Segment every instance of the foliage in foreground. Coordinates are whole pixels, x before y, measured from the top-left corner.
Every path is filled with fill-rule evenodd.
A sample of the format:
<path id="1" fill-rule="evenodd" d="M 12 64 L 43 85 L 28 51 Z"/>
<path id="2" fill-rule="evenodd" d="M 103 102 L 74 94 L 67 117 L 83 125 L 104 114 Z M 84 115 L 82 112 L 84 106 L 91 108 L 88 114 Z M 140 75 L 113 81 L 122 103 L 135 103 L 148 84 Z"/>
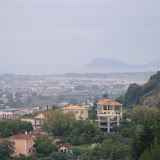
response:
<path id="1" fill-rule="evenodd" d="M 10 155 L 14 153 L 14 148 L 13 147 L 14 143 L 8 140 L 3 140 L 0 144 L 0 160 L 6 160 L 10 158 Z"/>

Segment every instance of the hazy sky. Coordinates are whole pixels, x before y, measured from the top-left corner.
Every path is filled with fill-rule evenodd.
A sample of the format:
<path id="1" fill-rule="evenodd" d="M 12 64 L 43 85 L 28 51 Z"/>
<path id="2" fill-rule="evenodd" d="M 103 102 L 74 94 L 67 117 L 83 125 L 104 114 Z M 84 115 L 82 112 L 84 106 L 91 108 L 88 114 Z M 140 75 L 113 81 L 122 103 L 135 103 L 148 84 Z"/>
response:
<path id="1" fill-rule="evenodd" d="M 160 0 L 0 0 L 0 49 L 1 65 L 11 66 L 13 65 L 26 66 L 35 64 L 36 65 L 52 65 L 64 67 L 67 65 L 85 65 L 94 58 L 111 58 L 132 64 L 139 64 L 148 62 L 160 58 Z"/>

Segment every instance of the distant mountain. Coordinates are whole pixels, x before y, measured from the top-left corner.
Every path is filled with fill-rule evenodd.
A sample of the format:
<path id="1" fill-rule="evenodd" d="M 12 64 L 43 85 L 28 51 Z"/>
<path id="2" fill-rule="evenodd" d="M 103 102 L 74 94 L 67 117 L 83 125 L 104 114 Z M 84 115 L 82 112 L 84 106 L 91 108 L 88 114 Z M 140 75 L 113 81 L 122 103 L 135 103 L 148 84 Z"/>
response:
<path id="1" fill-rule="evenodd" d="M 160 59 L 159 59 L 157 60 L 156 60 L 144 65 L 141 66 L 145 68 L 146 68 L 150 69 L 149 68 L 151 69 L 154 68 L 152 69 L 157 68 L 159 71 L 160 69 Z"/>
<path id="2" fill-rule="evenodd" d="M 120 68 L 125 68 L 129 67 L 129 65 L 120 61 L 112 59 L 106 58 L 95 58 L 97 59 L 93 59 L 88 65 L 89 68 L 100 68 L 98 69 L 105 68 L 110 68 L 108 69 L 115 68 L 113 69 Z"/>
<path id="3" fill-rule="evenodd" d="M 104 70 L 112 69 L 113 70 L 125 70 L 123 71 L 127 70 L 130 71 L 128 70 L 140 71 L 138 70 L 145 71 L 155 71 L 160 70 L 160 59 L 157 60 L 143 65 L 130 65 L 121 61 L 107 58 L 95 58 L 97 59 L 93 59 L 87 66 L 89 69 Z"/>

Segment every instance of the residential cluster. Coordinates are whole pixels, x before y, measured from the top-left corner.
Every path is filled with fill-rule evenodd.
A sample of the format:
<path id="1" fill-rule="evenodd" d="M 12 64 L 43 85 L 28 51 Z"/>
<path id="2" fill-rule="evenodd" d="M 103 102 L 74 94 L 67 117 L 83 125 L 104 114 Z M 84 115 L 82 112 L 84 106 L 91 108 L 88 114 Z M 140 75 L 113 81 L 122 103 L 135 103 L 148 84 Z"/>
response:
<path id="1" fill-rule="evenodd" d="M 19 154 L 23 154 L 26 156 L 30 156 L 36 153 L 36 148 L 34 147 L 35 141 L 37 137 L 47 137 L 54 145 L 55 143 L 59 151 L 60 152 L 64 152 L 66 153 L 71 151 L 71 150 L 69 145 L 63 141 L 63 138 L 59 138 L 51 136 L 49 136 L 47 132 L 42 127 L 43 122 L 47 119 L 46 113 L 42 111 L 39 114 L 32 118 L 28 117 L 21 118 L 21 121 L 30 122 L 31 122 L 33 129 L 34 130 L 29 132 L 29 133 L 25 132 L 25 134 L 21 134 L 15 135 L 8 137 L 8 139 L 14 142 L 14 151 L 13 157 L 19 156 Z M 97 121 L 100 128 L 103 132 L 112 132 L 113 125 L 114 126 L 119 126 L 120 124 L 120 118 L 122 118 L 122 104 L 115 102 L 110 99 L 102 98 L 97 104 L 97 110 L 96 108 L 98 120 Z M 62 112 L 64 113 L 73 112 L 77 121 L 80 120 L 86 120 L 88 117 L 88 109 L 81 106 L 74 105 L 70 105 L 62 108 Z M 12 110 L 7 110 L 13 113 L 13 114 L 8 114 L 12 116 L 2 118 L 9 118 L 11 119 L 16 117 L 16 114 L 22 115 L 19 113 L 24 111 L 17 110 L 11 109 Z M 14 114 L 15 117 L 13 117 L 13 115 Z"/>
<path id="2" fill-rule="evenodd" d="M 64 75 L 29 76 L 4 74 L 5 75 L 0 75 L 0 110 L 5 108 L 7 105 L 11 108 L 25 108 L 44 107 L 44 104 L 48 104 L 50 106 L 53 104 L 57 104 L 62 107 L 66 106 L 69 104 L 76 104 L 83 105 L 81 104 L 92 106 L 93 101 L 98 100 L 104 94 L 108 94 L 111 99 L 114 99 L 119 96 L 124 94 L 128 87 L 131 82 L 123 77 L 118 78 L 110 75 L 105 77 L 101 76 L 98 77 L 94 75 L 81 77 L 68 74 Z"/>

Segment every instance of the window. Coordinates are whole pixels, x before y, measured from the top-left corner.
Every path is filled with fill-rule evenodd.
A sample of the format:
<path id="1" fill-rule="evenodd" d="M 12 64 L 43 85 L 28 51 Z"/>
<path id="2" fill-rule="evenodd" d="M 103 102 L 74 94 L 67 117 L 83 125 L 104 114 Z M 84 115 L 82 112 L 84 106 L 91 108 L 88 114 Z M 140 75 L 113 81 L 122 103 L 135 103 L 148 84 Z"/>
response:
<path id="1" fill-rule="evenodd" d="M 107 110 L 107 106 L 103 106 L 103 110 Z"/>
<path id="2" fill-rule="evenodd" d="M 75 112 L 78 113 L 78 111 Z"/>
<path id="3" fill-rule="evenodd" d="M 83 114 L 83 111 L 80 112 Z"/>
<path id="4" fill-rule="evenodd" d="M 106 112 L 103 113 L 106 114 Z"/>
<path id="5" fill-rule="evenodd" d="M 100 125 L 106 125 L 107 127 L 107 122 L 100 122 Z"/>
<path id="6" fill-rule="evenodd" d="M 31 149 L 29 149 L 29 153 L 31 153 Z"/>

